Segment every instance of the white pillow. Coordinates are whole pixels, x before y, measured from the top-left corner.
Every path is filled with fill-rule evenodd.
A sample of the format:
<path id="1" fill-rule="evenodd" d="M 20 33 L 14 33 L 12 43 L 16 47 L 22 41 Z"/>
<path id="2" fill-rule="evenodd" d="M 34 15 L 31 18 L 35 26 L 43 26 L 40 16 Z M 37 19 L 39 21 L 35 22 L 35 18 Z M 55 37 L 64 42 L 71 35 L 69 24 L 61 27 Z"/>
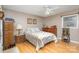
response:
<path id="1" fill-rule="evenodd" d="M 32 31 L 30 32 L 35 32 L 35 29 L 33 28 L 29 29 Z"/>
<path id="2" fill-rule="evenodd" d="M 26 31 L 27 33 L 31 33 L 32 32 L 30 28 L 27 28 Z"/>
<path id="3" fill-rule="evenodd" d="M 29 33 L 36 32 L 40 32 L 40 29 L 38 28 L 28 28 L 25 30 Z"/>
<path id="4" fill-rule="evenodd" d="M 35 31 L 38 32 L 41 30 L 39 28 L 35 28 Z"/>

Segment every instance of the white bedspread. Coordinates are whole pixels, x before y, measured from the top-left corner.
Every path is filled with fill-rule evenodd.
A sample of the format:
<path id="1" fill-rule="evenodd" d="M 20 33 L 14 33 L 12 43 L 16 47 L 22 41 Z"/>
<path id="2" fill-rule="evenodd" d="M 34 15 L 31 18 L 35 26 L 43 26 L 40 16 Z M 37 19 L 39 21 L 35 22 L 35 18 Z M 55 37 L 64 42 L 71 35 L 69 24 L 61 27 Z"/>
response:
<path id="1" fill-rule="evenodd" d="M 57 40 L 55 35 L 51 33 L 40 31 L 39 32 L 27 33 L 28 32 L 25 33 L 26 35 L 27 40 L 32 43 L 32 44 L 36 46 L 36 49 L 37 51 L 47 43 L 51 41 Z"/>
<path id="2" fill-rule="evenodd" d="M 37 32 L 31 33 L 31 34 L 41 40 L 46 37 L 53 36 L 54 36 L 54 34 L 46 32 L 40 31 L 41 32 Z"/>

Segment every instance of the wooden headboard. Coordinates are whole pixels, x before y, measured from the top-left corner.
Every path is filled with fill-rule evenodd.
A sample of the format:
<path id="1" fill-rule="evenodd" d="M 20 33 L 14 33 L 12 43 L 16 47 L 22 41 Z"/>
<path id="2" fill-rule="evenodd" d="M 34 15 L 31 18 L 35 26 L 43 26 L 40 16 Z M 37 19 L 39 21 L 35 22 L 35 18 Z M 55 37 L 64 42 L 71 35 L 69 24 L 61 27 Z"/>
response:
<path id="1" fill-rule="evenodd" d="M 53 34 L 54 33 L 57 37 L 57 26 L 55 25 L 50 27 Z"/>
<path id="2" fill-rule="evenodd" d="M 54 26 L 50 26 L 50 28 L 48 27 L 43 28 L 43 31 L 49 32 L 55 34 L 57 37 L 57 26 L 55 24 Z"/>

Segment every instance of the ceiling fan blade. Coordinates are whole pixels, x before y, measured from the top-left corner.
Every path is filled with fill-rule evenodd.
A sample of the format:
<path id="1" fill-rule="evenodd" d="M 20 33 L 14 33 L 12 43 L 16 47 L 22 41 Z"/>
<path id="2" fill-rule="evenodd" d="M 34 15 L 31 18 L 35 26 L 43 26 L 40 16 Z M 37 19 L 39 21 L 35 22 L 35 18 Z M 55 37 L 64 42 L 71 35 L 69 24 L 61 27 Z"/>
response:
<path id="1" fill-rule="evenodd" d="M 45 14 L 48 15 L 49 15 L 54 12 L 56 12 L 54 11 L 58 9 L 58 7 L 56 8 L 51 9 L 53 8 L 46 8 Z"/>

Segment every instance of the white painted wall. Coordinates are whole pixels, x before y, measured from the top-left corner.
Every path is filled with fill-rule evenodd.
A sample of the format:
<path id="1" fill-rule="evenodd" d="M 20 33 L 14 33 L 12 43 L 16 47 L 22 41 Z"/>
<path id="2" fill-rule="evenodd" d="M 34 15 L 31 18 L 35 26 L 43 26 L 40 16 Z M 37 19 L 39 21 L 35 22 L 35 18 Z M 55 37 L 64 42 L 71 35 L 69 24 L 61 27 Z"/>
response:
<path id="1" fill-rule="evenodd" d="M 14 19 L 15 21 L 15 28 L 17 23 L 18 24 L 22 25 L 24 31 L 27 27 L 37 27 L 41 28 L 42 26 L 42 18 L 40 17 L 27 14 L 23 13 L 10 10 L 4 9 L 5 13 L 5 17 L 10 17 Z M 37 19 L 37 24 L 27 24 L 27 19 L 28 17 Z"/>
<path id="2" fill-rule="evenodd" d="M 61 37 L 62 32 L 61 29 L 61 24 L 62 26 L 61 22 L 62 23 L 60 19 L 60 16 L 56 16 L 58 15 L 54 16 L 53 16 L 45 18 L 44 22 L 43 20 L 44 23 L 42 23 L 49 27 L 55 25 L 57 26 L 57 36 L 59 40 Z"/>
<path id="3" fill-rule="evenodd" d="M 61 17 L 62 15 L 69 15 L 70 14 L 78 13 L 78 10 L 73 10 L 73 11 L 65 12 L 65 13 L 61 13 L 62 14 L 54 15 L 54 16 L 52 16 L 45 18 L 45 20 L 43 21 L 43 24 L 46 24 L 47 26 L 57 25 L 57 28 L 59 28 L 57 29 L 57 37 L 60 39 L 62 35 L 62 20 L 61 20 Z M 79 26 L 78 26 L 78 29 L 70 29 L 70 38 L 71 38 L 71 40 L 73 40 L 73 41 L 78 41 L 79 42 Z M 79 21 L 78 22 L 79 23 Z M 79 20 L 79 19 L 78 19 Z M 79 24 L 78 24 L 79 25 Z"/>

